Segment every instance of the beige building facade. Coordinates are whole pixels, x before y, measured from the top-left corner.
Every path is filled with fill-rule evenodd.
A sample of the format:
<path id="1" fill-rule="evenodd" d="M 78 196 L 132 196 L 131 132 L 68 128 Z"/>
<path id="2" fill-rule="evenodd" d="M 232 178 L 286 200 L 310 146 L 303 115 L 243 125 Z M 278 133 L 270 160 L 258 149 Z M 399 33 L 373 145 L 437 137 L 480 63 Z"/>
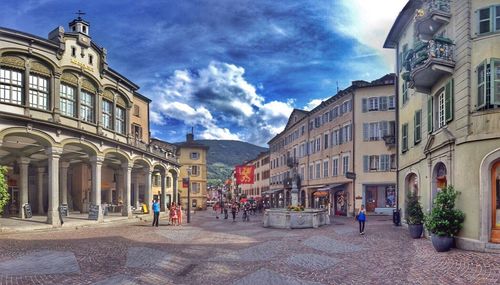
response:
<path id="1" fill-rule="evenodd" d="M 270 170 L 269 165 L 270 159 L 269 152 L 261 152 L 257 157 L 251 160 L 243 165 L 251 165 L 255 166 L 254 175 L 254 184 L 242 184 L 241 186 L 242 194 L 244 194 L 248 197 L 261 198 L 263 192 L 269 191 L 270 181 Z"/>
<path id="2" fill-rule="evenodd" d="M 183 185 L 182 179 L 189 178 L 190 184 L 190 200 L 192 209 L 206 209 L 206 202 L 208 198 L 207 191 L 207 161 L 208 147 L 202 144 L 198 143 L 194 140 L 194 133 L 186 134 L 186 141 L 181 143 L 177 144 L 177 152 L 181 166 L 180 171 L 180 178 L 178 182 L 179 196 L 179 200 L 184 208 L 186 209 L 188 204 L 188 187 Z"/>
<path id="3" fill-rule="evenodd" d="M 58 211 L 61 205 L 72 211 L 85 213 L 92 209 L 99 209 L 97 221 L 103 221 L 103 209 L 130 217 L 133 209 L 141 209 L 141 203 L 149 204 L 152 198 L 151 177 L 154 171 L 179 173 L 179 166 L 176 156 L 149 146 L 149 100 L 138 92 L 138 86 L 109 67 L 106 59 L 107 51 L 91 40 L 89 23 L 79 17 L 70 23 L 68 33 L 61 26 L 50 32 L 47 39 L 5 28 L 0 28 L 0 163 L 8 168 L 7 178 L 11 199 L 6 212 L 24 219 L 30 207 L 34 215 L 47 215 L 47 222 L 55 226 L 61 226 Z"/>
<path id="4" fill-rule="evenodd" d="M 360 143 L 365 143 L 363 139 L 363 124 L 376 123 L 394 121 L 394 111 L 387 108 L 363 112 L 362 104 L 371 97 L 381 100 L 388 106 L 393 91 L 394 79 L 390 74 L 372 82 L 356 81 L 348 88 L 339 92 L 310 111 L 294 110 L 291 115 L 284 131 L 277 135 L 268 143 L 270 148 L 270 189 L 266 194 L 271 207 L 286 207 L 291 203 L 292 171 L 295 166 L 299 179 L 299 203 L 307 207 L 318 208 L 329 208 L 336 215 L 352 215 L 356 208 L 360 207 L 366 196 L 373 201 L 373 211 L 386 212 L 387 204 L 378 201 L 386 201 L 386 193 L 394 193 L 395 175 L 390 169 L 382 171 L 368 171 L 364 174 L 363 163 L 365 157 L 387 155 L 391 156 L 395 151 L 388 150 L 387 145 L 379 140 L 368 145 L 369 149 L 360 150 L 355 141 L 360 136 Z"/>
<path id="5" fill-rule="evenodd" d="M 397 18 L 385 43 L 385 47 L 395 49 L 398 61 L 397 72 L 398 76 L 399 136 L 398 144 L 399 152 L 398 177 L 401 194 L 398 201 L 404 207 L 405 195 L 412 191 L 418 194 L 425 210 L 431 209 L 433 200 L 440 189 L 452 184 L 461 194 L 456 204 L 466 215 L 464 226 L 457 239 L 457 246 L 470 249 L 485 250 L 493 243 L 500 243 L 500 90 L 499 86 L 500 62 L 500 27 L 498 21 L 500 14 L 500 1 L 467 1 L 463 0 L 443 1 L 409 1 Z"/>

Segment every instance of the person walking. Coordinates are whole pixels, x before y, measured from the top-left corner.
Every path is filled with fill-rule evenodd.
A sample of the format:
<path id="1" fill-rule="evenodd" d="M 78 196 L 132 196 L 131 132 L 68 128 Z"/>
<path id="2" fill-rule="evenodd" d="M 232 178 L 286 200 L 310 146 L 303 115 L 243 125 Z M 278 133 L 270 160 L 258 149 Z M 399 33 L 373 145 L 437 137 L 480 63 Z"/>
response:
<path id="1" fill-rule="evenodd" d="M 159 202 L 157 200 L 153 200 L 152 207 L 153 212 L 154 216 L 152 226 L 154 226 L 158 227 L 159 222 L 160 206 Z"/>
<path id="2" fill-rule="evenodd" d="M 215 213 L 216 219 L 219 219 L 219 213 L 220 205 L 219 203 L 215 203 L 214 207 L 214 211 Z"/>
<path id="3" fill-rule="evenodd" d="M 234 223 L 236 221 L 237 205 L 234 201 L 231 207 L 231 211 L 233 220 Z"/>
<path id="4" fill-rule="evenodd" d="M 228 219 L 228 210 L 229 204 L 226 202 L 224 205 L 224 219 Z"/>
<path id="5" fill-rule="evenodd" d="M 181 225 L 182 223 L 182 209 L 180 201 L 177 206 L 177 211 L 178 225 Z"/>
<path id="6" fill-rule="evenodd" d="M 360 235 L 364 235 L 365 234 L 364 229 L 365 229 L 366 215 L 366 211 L 363 204 L 361 207 L 357 215 L 357 219 L 359 223 L 359 227 Z"/>
<path id="7" fill-rule="evenodd" d="M 173 202 L 172 202 L 170 210 L 170 216 L 172 225 L 176 225 L 178 221 L 178 218 L 176 204 Z"/>

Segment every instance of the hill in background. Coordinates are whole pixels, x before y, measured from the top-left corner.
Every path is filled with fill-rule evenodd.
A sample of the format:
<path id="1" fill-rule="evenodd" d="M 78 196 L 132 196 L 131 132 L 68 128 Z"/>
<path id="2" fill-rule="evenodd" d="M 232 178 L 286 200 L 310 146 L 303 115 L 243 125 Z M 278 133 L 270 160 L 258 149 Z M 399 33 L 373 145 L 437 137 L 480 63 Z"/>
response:
<path id="1" fill-rule="evenodd" d="M 268 151 L 268 149 L 245 142 L 230 140 L 197 140 L 195 141 L 209 147 L 207 159 L 208 169 L 208 185 L 220 185 L 230 176 L 234 166 L 255 158 L 260 153 L 264 151 Z"/>

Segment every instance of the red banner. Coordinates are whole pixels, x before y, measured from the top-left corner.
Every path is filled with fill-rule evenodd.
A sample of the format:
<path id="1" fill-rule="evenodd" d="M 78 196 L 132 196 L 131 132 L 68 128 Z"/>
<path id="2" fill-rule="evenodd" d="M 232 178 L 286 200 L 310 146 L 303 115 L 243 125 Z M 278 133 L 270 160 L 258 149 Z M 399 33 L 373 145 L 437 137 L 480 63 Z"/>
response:
<path id="1" fill-rule="evenodd" d="M 254 182 L 254 174 L 255 166 L 253 165 L 246 165 L 242 166 L 236 166 L 235 172 L 236 174 L 236 183 L 240 185 L 243 184 L 253 184 Z"/>
<path id="2" fill-rule="evenodd" d="M 188 188 L 189 184 L 189 179 L 187 178 L 183 178 L 182 181 L 182 187 L 184 188 Z"/>

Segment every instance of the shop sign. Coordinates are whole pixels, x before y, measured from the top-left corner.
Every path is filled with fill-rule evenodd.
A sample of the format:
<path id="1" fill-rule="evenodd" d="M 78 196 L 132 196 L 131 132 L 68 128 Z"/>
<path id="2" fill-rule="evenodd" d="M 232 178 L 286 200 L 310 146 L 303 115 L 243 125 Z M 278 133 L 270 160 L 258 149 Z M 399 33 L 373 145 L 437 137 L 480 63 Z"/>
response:
<path id="1" fill-rule="evenodd" d="M 356 179 L 356 174 L 353 172 L 346 172 L 345 175 L 346 178 L 349 179 L 354 179 L 352 180 Z"/>

